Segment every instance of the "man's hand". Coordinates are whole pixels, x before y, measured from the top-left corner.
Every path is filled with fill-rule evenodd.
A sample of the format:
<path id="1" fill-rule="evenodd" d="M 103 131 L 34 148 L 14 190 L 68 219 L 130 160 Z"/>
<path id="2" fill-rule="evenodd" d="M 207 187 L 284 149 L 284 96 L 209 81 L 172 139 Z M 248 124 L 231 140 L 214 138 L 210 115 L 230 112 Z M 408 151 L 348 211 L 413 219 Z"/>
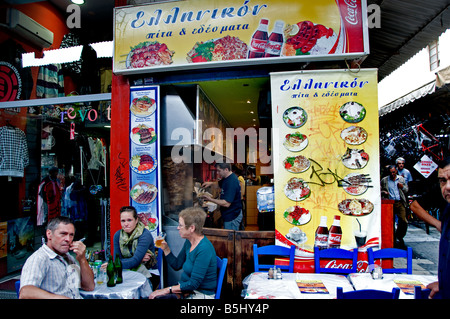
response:
<path id="1" fill-rule="evenodd" d="M 76 241 L 71 243 L 70 250 L 71 250 L 76 254 L 76 258 L 79 262 L 83 259 L 85 258 L 86 248 L 86 246 L 80 241 Z"/>
<path id="2" fill-rule="evenodd" d="M 439 282 L 436 281 L 436 282 L 431 283 L 425 287 L 431 290 L 429 295 L 429 299 L 433 299 L 434 295 L 438 292 L 439 292 Z"/>

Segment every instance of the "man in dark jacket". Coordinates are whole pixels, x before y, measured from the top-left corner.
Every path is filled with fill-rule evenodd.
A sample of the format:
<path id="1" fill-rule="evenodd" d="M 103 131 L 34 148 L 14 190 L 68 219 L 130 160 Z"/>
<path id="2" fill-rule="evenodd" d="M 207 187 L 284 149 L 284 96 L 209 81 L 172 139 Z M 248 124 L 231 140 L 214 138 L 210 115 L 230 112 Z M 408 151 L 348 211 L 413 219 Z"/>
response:
<path id="1" fill-rule="evenodd" d="M 438 279 L 438 282 L 435 282 L 428 285 L 427 288 L 431 289 L 430 298 L 433 298 L 438 291 L 443 299 L 450 299 L 450 156 L 448 156 L 439 164 L 438 177 L 440 187 L 443 198 L 447 201 L 448 204 L 441 216 L 441 237 L 439 247 Z"/>

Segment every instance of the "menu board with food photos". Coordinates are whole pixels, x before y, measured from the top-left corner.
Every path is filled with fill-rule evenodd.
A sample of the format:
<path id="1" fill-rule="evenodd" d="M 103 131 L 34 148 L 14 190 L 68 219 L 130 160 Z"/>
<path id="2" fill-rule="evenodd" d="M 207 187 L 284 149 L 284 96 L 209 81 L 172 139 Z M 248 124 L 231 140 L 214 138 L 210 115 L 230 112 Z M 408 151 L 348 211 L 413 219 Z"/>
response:
<path id="1" fill-rule="evenodd" d="M 286 246 L 295 245 L 297 259 L 312 263 L 317 230 L 324 216 L 329 234 L 322 247 L 338 247 L 346 249 L 358 248 L 363 251 L 370 247 L 376 247 L 380 244 L 381 230 L 381 208 L 379 166 L 379 138 L 377 88 L 377 73 L 375 69 L 362 69 L 354 72 L 350 70 L 330 70 L 272 73 L 271 77 L 273 136 L 273 163 L 274 171 L 276 244 Z M 332 224 L 339 224 L 332 229 Z"/>
<path id="2" fill-rule="evenodd" d="M 159 90 L 159 86 L 131 87 L 130 92 L 130 159 L 129 163 L 130 171 L 130 204 L 136 208 L 140 220 L 152 233 L 154 238 L 159 227 L 160 217 L 160 197 L 159 142 L 159 111 L 160 107 Z"/>
<path id="3" fill-rule="evenodd" d="M 313 1 L 283 0 L 266 0 L 262 2 L 235 0 L 222 1 L 218 0 L 186 0 L 184 1 L 160 1 L 139 5 L 114 8 L 114 52 L 113 71 L 117 74 L 135 74 L 161 72 L 166 70 L 210 68 L 261 64 L 306 62 L 310 61 L 351 59 L 369 54 L 366 0 L 317 0 Z"/>

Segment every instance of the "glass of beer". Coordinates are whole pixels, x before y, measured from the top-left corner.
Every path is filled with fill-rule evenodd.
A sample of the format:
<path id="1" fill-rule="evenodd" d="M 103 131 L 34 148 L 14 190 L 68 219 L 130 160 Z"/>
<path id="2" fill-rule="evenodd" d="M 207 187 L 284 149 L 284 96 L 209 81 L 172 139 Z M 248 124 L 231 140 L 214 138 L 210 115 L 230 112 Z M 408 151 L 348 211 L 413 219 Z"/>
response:
<path id="1" fill-rule="evenodd" d="M 165 240 L 166 234 L 165 232 L 160 232 L 156 238 L 155 242 L 155 246 L 156 248 L 160 248 L 163 241 Z"/>

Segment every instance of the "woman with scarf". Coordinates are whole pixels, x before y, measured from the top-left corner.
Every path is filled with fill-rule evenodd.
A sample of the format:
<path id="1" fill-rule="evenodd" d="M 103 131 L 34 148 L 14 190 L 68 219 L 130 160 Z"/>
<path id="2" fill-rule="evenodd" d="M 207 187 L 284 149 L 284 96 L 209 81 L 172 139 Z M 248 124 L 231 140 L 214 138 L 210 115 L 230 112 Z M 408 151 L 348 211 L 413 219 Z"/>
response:
<path id="1" fill-rule="evenodd" d="M 159 276 L 156 265 L 156 258 L 153 238 L 149 230 L 145 228 L 144 224 L 140 222 L 135 208 L 131 206 L 125 206 L 120 209 L 120 219 L 122 229 L 116 232 L 113 239 L 114 243 L 114 257 L 118 254 L 121 261 L 123 269 L 128 269 L 142 273 L 149 279 L 154 287 L 154 289 L 159 281 Z"/>

